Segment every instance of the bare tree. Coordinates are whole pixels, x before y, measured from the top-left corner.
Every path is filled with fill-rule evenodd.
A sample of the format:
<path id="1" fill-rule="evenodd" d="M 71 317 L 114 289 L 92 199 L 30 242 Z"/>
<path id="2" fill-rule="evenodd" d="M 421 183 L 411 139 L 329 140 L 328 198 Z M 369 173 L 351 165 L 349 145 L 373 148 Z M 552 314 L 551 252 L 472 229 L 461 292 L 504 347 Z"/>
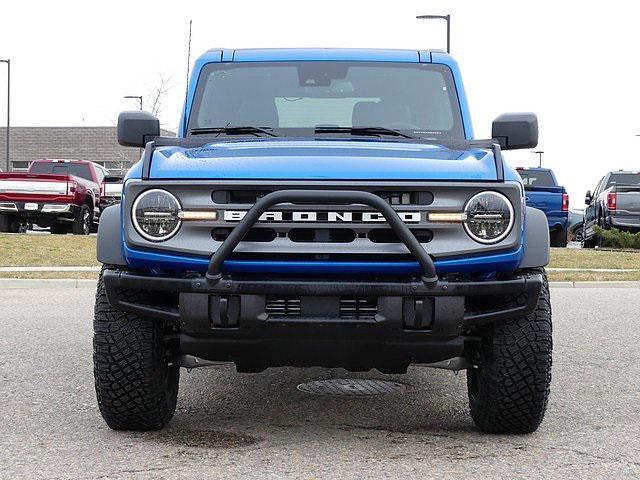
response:
<path id="1" fill-rule="evenodd" d="M 160 74 L 158 84 L 153 88 L 147 98 L 151 99 L 148 104 L 150 112 L 158 118 L 162 110 L 163 102 L 166 95 L 170 89 L 170 78 L 167 78 Z"/>
<path id="2" fill-rule="evenodd" d="M 117 151 L 117 158 L 113 160 L 118 162 L 117 172 L 110 168 L 110 173 L 120 175 L 124 175 L 135 162 L 130 159 L 123 151 Z"/>

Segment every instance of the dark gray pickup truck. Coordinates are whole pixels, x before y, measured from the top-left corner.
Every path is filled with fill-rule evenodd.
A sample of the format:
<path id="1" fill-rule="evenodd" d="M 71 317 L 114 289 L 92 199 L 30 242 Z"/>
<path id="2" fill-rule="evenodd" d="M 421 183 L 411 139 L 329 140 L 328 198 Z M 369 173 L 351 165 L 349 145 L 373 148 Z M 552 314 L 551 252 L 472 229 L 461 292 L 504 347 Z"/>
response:
<path id="1" fill-rule="evenodd" d="M 597 239 L 594 228 L 596 226 L 605 229 L 615 228 L 626 231 L 640 231 L 640 172 L 615 171 L 610 172 L 600 179 L 593 192 L 587 191 L 585 199 L 586 206 L 585 210 L 583 232 L 584 232 L 583 243 L 584 248 L 591 248 L 596 245 Z"/>

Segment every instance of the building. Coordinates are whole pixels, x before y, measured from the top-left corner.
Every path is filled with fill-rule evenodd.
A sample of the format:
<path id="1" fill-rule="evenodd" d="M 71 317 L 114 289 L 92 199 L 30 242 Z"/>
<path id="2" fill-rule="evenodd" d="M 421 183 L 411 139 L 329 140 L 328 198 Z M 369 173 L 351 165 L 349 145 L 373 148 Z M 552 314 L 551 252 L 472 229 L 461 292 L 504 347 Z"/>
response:
<path id="1" fill-rule="evenodd" d="M 77 126 L 79 127 L 10 127 L 10 156 L 11 170 L 18 171 L 23 171 L 27 169 L 31 161 L 42 158 L 77 159 L 92 161 L 104 166 L 113 174 L 117 175 L 124 174 L 132 164 L 140 158 L 140 149 L 120 146 L 117 142 L 115 126 L 97 127 Z M 6 127 L 0 127 L 0 169 L 6 170 L 5 146 L 6 132 Z M 173 132 L 162 130 L 161 135 L 166 136 L 176 136 Z"/>

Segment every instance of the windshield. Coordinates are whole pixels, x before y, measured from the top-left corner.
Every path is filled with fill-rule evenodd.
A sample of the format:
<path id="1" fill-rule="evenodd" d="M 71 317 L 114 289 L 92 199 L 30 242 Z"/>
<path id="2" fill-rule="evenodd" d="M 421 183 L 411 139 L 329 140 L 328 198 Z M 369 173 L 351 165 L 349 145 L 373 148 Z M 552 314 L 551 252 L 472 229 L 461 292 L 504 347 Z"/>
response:
<path id="1" fill-rule="evenodd" d="M 522 178 L 524 186 L 545 187 L 549 187 L 556 186 L 553 176 L 550 171 L 530 171 L 517 169 L 518 172 Z"/>
<path id="2" fill-rule="evenodd" d="M 34 162 L 29 171 L 30 173 L 43 174 L 68 174 L 83 178 L 88 180 L 92 180 L 91 172 L 87 164 L 79 163 L 48 162 L 47 162 Z"/>
<path id="3" fill-rule="evenodd" d="M 310 61 L 306 62 L 260 62 L 212 63 L 205 66 L 199 78 L 189 122 L 189 130 L 233 126 L 249 126 L 273 129 L 280 136 L 313 136 L 317 127 L 381 127 L 428 139 L 463 139 L 464 135 L 457 95 L 450 70 L 442 65 L 411 63 L 377 62 Z"/>
<path id="4" fill-rule="evenodd" d="M 636 184 L 640 184 L 640 173 L 626 173 L 624 174 L 614 174 L 610 175 L 606 188 L 607 189 L 613 185 L 614 183 L 619 184 L 630 184 L 634 185 Z"/>

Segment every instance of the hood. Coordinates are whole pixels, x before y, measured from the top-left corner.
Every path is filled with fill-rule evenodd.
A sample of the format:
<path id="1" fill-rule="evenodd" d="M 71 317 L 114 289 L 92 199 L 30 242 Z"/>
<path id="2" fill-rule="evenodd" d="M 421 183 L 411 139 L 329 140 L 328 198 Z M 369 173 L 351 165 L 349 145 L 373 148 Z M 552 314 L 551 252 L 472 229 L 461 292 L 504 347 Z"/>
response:
<path id="1" fill-rule="evenodd" d="M 154 153 L 150 174 L 151 179 L 204 179 L 293 180 L 297 179 L 320 180 L 464 180 L 470 181 L 496 180 L 496 168 L 492 153 L 482 149 L 458 150 L 436 145 L 402 142 L 314 140 L 257 140 L 213 143 L 197 148 L 169 147 L 158 147 Z"/>

